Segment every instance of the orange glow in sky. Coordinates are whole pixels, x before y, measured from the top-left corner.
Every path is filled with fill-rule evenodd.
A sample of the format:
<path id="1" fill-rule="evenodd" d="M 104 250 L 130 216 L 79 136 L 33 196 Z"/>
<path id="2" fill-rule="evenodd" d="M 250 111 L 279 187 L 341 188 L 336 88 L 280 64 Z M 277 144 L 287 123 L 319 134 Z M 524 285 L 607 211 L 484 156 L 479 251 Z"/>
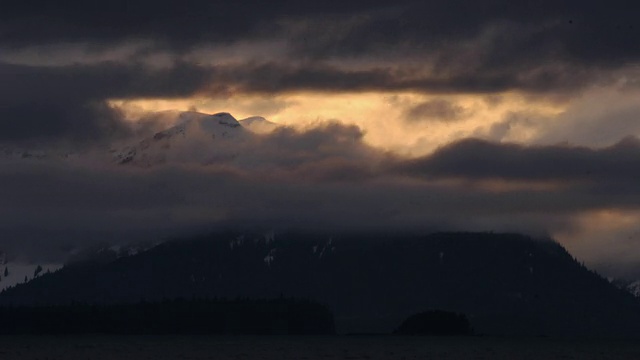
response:
<path id="1" fill-rule="evenodd" d="M 533 106 L 530 101 L 517 94 L 502 94 L 498 100 L 474 95 L 435 96 L 422 94 L 369 92 L 370 93 L 299 93 L 266 97 L 245 95 L 221 99 L 202 98 L 170 99 L 111 100 L 111 104 L 124 110 L 128 117 L 134 119 L 147 112 L 174 110 L 181 111 L 194 110 L 206 113 L 229 112 L 238 119 L 259 115 L 279 124 L 302 128 L 329 121 L 335 121 L 347 124 L 355 124 L 365 132 L 365 141 L 373 146 L 405 155 L 417 156 L 429 153 L 438 147 L 461 138 L 477 136 L 482 137 L 491 127 L 513 112 L 528 112 Z M 458 119 L 450 120 L 434 118 L 407 120 L 407 113 L 410 109 L 423 103 L 434 100 L 451 102 L 461 109 L 461 115 Z M 535 103 L 535 112 L 540 115 L 555 116 L 563 111 L 562 105 L 540 101 Z M 507 140 L 527 143 L 535 134 L 531 129 L 521 128 Z"/>

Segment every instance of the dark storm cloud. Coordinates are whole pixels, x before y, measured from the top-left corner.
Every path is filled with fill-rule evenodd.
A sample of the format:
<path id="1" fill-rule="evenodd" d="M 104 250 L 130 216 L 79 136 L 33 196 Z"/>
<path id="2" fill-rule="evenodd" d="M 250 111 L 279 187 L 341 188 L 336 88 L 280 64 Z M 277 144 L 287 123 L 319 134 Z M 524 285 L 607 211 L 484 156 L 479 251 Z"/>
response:
<path id="1" fill-rule="evenodd" d="M 178 97 L 191 95 L 204 85 L 210 82 L 209 70 L 200 66 L 182 63 L 177 63 L 169 67 L 156 68 L 137 63 L 129 64 L 107 62 L 93 65 L 73 65 L 57 67 L 46 67 L 0 64 L 0 76 L 4 85 L 0 88 L 0 100 L 12 102 L 32 98 L 45 98 L 53 100 L 69 98 L 76 99 L 88 99 L 99 100 L 107 98 L 144 97 Z"/>
<path id="2" fill-rule="evenodd" d="M 135 39 L 156 39 L 180 46 L 216 41 L 232 41 L 249 37 L 271 35 L 283 30 L 281 22 L 300 21 L 306 25 L 296 39 L 303 54 L 324 54 L 328 55 L 369 52 L 373 49 L 398 44 L 432 48 L 444 39 L 454 41 L 468 38 L 481 32 L 488 24 L 506 22 L 541 27 L 525 39 L 524 43 L 506 43 L 517 48 L 493 48 L 496 63 L 509 57 L 522 58 L 528 54 L 548 55 L 550 51 L 563 50 L 562 54 L 589 61 L 619 61 L 623 58 L 637 57 L 640 53 L 637 41 L 639 30 L 632 10 L 634 2 L 616 1 L 605 6 L 599 1 L 543 1 L 515 3 L 504 0 L 481 2 L 465 0 L 419 2 L 402 0 L 392 3 L 377 1 L 300 1 L 280 0 L 266 2 L 243 0 L 233 2 L 196 0 L 179 2 L 138 0 L 89 3 L 76 0 L 53 4 L 45 1 L 32 0 L 6 4 L 0 17 L 0 43 L 18 46 L 46 43 L 85 41 L 94 43 Z M 349 19 L 350 28 L 331 28 L 343 19 Z M 511 34 L 503 34 L 505 40 Z"/>
<path id="3" fill-rule="evenodd" d="M 148 44 L 130 57 L 113 62 L 60 66 L 33 66 L 0 64 L 0 141 L 38 138 L 96 139 L 129 132 L 119 112 L 106 106 L 105 99 L 190 97 L 196 94 L 212 97 L 241 93 L 273 94 L 303 91 L 343 92 L 372 91 L 414 91 L 428 93 L 495 93 L 516 90 L 532 93 L 572 93 L 593 83 L 609 83 L 614 80 L 612 69 L 636 60 L 640 54 L 630 13 L 611 6 L 601 9 L 592 2 L 516 4 L 500 1 L 485 3 L 458 1 L 420 3 L 401 1 L 390 6 L 383 2 L 360 1 L 348 2 L 297 2 L 281 0 L 267 3 L 251 1 L 231 2 L 197 0 L 182 3 L 141 1 L 88 3 L 76 1 L 63 4 L 36 1 L 16 2 L 4 7 L 0 15 L 0 47 L 7 51 L 41 45 L 85 44 L 87 51 L 102 51 L 141 41 Z M 231 64 L 211 61 L 199 66 L 197 60 L 178 60 L 161 67 L 145 61 L 145 57 L 161 54 L 178 59 L 189 50 L 213 45 L 246 41 L 283 41 L 286 45 L 280 58 L 247 59 Z M 410 116 L 438 112 L 441 119 L 456 119 L 457 109 L 435 104 L 424 104 L 408 112 Z M 351 60 L 363 61 L 363 67 L 347 66 Z"/>
<path id="4" fill-rule="evenodd" d="M 469 115 L 465 108 L 455 103 L 441 99 L 436 99 L 421 103 L 410 108 L 405 113 L 405 118 L 410 121 L 435 121 L 448 122 L 460 120 Z"/>
<path id="5" fill-rule="evenodd" d="M 111 63 L 103 63 L 95 65 L 74 65 L 59 67 L 42 67 L 0 64 L 0 78 L 2 82 L 0 89 L 0 141 L 23 140 L 35 138 L 55 139 L 60 138 L 81 140 L 85 141 L 126 134 L 129 126 L 124 123 L 120 112 L 108 106 L 104 101 L 109 98 L 148 97 L 178 97 L 191 95 L 204 85 L 209 83 L 210 77 L 208 72 L 200 67 L 184 64 L 177 64 L 168 68 L 154 69 L 138 64 L 131 65 Z"/>
<path id="6" fill-rule="evenodd" d="M 529 193 L 502 195 L 437 186 L 354 180 L 357 164 L 351 163 L 344 167 L 343 174 L 348 174 L 349 181 L 336 181 L 335 171 L 330 182 L 317 175 L 314 182 L 298 178 L 300 174 L 293 169 L 281 171 L 286 176 L 266 177 L 260 172 L 238 171 L 221 167 L 169 167 L 161 169 L 115 172 L 108 169 L 77 169 L 55 166 L 34 168 L 14 167 L 13 171 L 0 173 L 0 179 L 4 185 L 0 190 L 3 200 L 0 210 L 0 228 L 3 234 L 0 244 L 4 249 L 11 248 L 12 252 L 26 251 L 20 243 L 29 242 L 40 243 L 39 252 L 29 254 L 32 258 L 54 256 L 50 249 L 63 246 L 84 247 L 103 241 L 125 243 L 149 239 L 157 240 L 167 236 L 203 231 L 221 226 L 232 226 L 244 229 L 255 227 L 267 229 L 293 228 L 334 230 L 398 229 L 423 231 L 464 225 L 470 226 L 481 217 L 499 216 L 507 208 L 513 213 L 512 197 L 519 196 L 522 205 L 539 210 L 552 209 L 554 214 L 566 212 L 575 202 L 565 201 L 565 208 L 554 207 L 558 195 Z M 305 165 L 304 173 L 327 173 L 327 160 Z M 562 199 L 570 198 L 569 194 L 560 194 Z M 55 256 L 61 256 L 59 249 Z"/>
<path id="7" fill-rule="evenodd" d="M 540 1 L 524 3 L 516 3 L 505 1 L 477 2 L 465 0 L 450 1 L 411 2 L 405 1 L 395 2 L 394 7 L 378 10 L 363 9 L 361 13 L 345 22 L 340 18 L 314 17 L 310 15 L 297 43 L 301 54 L 313 54 L 317 56 L 359 54 L 394 49 L 398 44 L 431 51 L 461 41 L 473 38 L 492 26 L 496 26 L 497 34 L 477 55 L 481 57 L 487 68 L 524 62 L 531 63 L 552 57 L 573 59 L 583 62 L 620 62 L 640 55 L 640 48 L 635 40 L 640 33 L 632 12 L 628 11 L 632 6 L 632 2 L 615 2 L 618 6 L 611 4 L 604 6 L 600 1 Z M 477 59 L 465 58 L 457 61 L 472 62 Z M 332 31 L 331 25 L 335 26 L 339 31 Z"/>
<path id="8" fill-rule="evenodd" d="M 516 74 L 505 72 L 478 74 L 463 73 L 448 75 L 424 75 L 419 69 L 412 67 L 378 67 L 355 70 L 314 62 L 299 64 L 292 64 L 272 62 L 213 67 L 209 69 L 216 74 L 216 81 L 211 86 L 215 92 L 232 91 L 266 93 L 276 93 L 304 91 L 339 92 L 368 91 L 412 91 L 428 93 L 493 93 L 511 90 L 520 90 L 534 92 L 556 91 L 563 92 L 577 90 L 599 76 L 576 69 L 566 72 L 564 67 L 524 70 Z"/>
<path id="9" fill-rule="evenodd" d="M 309 90 L 331 92 L 381 90 L 408 90 L 430 92 L 453 92 L 462 89 L 468 92 L 486 92 L 508 90 L 515 86 L 537 91 L 539 87 L 551 86 L 546 75 L 536 81 L 536 75 L 518 75 L 524 78 L 520 84 L 514 83 L 515 79 L 487 76 L 439 79 L 414 77 L 411 72 L 386 68 L 377 68 L 366 70 L 348 70 L 322 64 L 289 65 L 282 63 L 251 63 L 235 65 L 205 66 L 176 61 L 171 66 L 159 67 L 139 62 L 130 63 L 104 62 L 95 64 L 59 66 L 55 67 L 0 64 L 0 77 L 4 85 L 0 88 L 0 140 L 21 140 L 35 138 L 97 139 L 127 133 L 127 124 L 123 122 L 120 113 L 106 105 L 106 99 L 190 97 L 197 94 L 214 97 L 237 93 L 264 93 L 268 94 Z M 420 112 L 424 115 L 440 116 L 449 120 L 463 115 L 455 104 L 450 106 L 443 103 L 421 104 L 409 112 L 413 116 Z M 561 75 L 553 77 L 555 89 L 576 85 Z"/>
<path id="10" fill-rule="evenodd" d="M 343 214 L 357 212 L 356 203 L 349 204 L 349 189 L 357 188 L 371 178 L 375 164 L 380 161 L 380 154 L 362 142 L 362 133 L 357 127 L 327 124 L 304 132 L 285 128 L 277 130 L 270 136 L 247 136 L 244 141 L 233 139 L 235 156 L 222 158 L 206 166 L 190 163 L 194 158 L 187 153 L 173 162 L 148 169 L 116 164 L 110 161 L 107 153 L 97 152 L 84 154 L 86 161 L 63 160 L 51 155 L 44 159 L 20 159 L 0 157 L 1 202 L 0 207 L 0 248 L 33 258 L 55 260 L 65 259 L 65 249 L 88 246 L 101 242 L 124 243 L 148 239 L 156 241 L 168 236 L 209 230 L 221 225 L 279 227 L 290 221 L 291 226 L 310 226 L 333 223 L 332 210 Z M 230 142 L 222 142 L 221 146 L 228 147 Z M 195 150 L 204 151 L 196 143 Z"/>
<path id="11" fill-rule="evenodd" d="M 7 4 L 0 15 L 0 43 L 18 47 L 36 44 L 67 42 L 89 42 L 93 44 L 108 44 L 128 40 L 154 40 L 176 49 L 185 49 L 197 44 L 212 42 L 228 42 L 269 35 L 279 28 L 277 21 L 284 17 L 313 15 L 319 13 L 354 13 L 363 8 L 378 7 L 385 2 L 379 1 L 315 1 L 303 2 L 287 0 L 277 0 L 266 2 L 251 0 L 224 1 L 216 0 L 190 0 L 179 2 L 164 0 L 157 1 L 141 0 L 88 2 L 75 0 L 54 4 L 46 1 L 32 0 Z"/>
<path id="12" fill-rule="evenodd" d="M 374 62 L 384 60 L 400 63 L 409 59 L 427 64 L 430 79 L 417 87 L 427 91 L 478 92 L 494 92 L 508 90 L 520 90 L 528 92 L 569 92 L 594 83 L 609 82 L 606 72 L 639 61 L 640 47 L 635 39 L 640 38 L 640 29 L 625 6 L 604 6 L 597 1 L 577 2 L 531 2 L 523 4 L 503 1 L 477 2 L 462 0 L 411 3 L 397 3 L 398 8 L 372 11 L 349 17 L 310 17 L 292 26 L 291 37 L 295 56 L 313 59 L 344 59 L 361 58 Z M 419 77 L 419 69 L 414 76 Z"/>
<path id="13" fill-rule="evenodd" d="M 95 153 L 85 161 L 3 159 L 0 177 L 0 228 L 4 236 L 0 245 L 15 252 L 30 251 L 32 257 L 62 259 L 65 249 L 86 246 L 99 242 L 122 243 L 211 230 L 217 227 L 280 229 L 286 228 L 335 230 L 400 229 L 404 231 L 461 230 L 500 230 L 538 232 L 569 227 L 574 214 L 590 210 L 637 208 L 640 204 L 640 194 L 636 185 L 640 145 L 637 140 L 628 139 L 612 147 L 599 150 L 561 147 L 528 147 L 467 140 L 445 147 L 431 156 L 415 160 L 399 159 L 367 145 L 358 127 L 328 124 L 303 131 L 282 128 L 269 135 L 257 135 L 233 140 L 233 156 L 223 157 L 205 165 L 191 162 L 188 152 L 169 162 L 149 168 L 104 163 L 107 154 Z M 515 187 L 500 190 L 481 185 L 486 179 L 502 179 Z M 558 186 L 532 187 L 525 185 L 537 181 L 555 181 Z M 40 245 L 22 246 L 25 242 Z M 203 152 L 198 144 L 193 149 Z"/>
<path id="14" fill-rule="evenodd" d="M 270 7 L 260 6 L 259 2 L 254 3 L 255 16 L 239 3 L 215 1 L 186 1 L 181 3 L 165 1 L 106 1 L 91 3 L 76 1 L 55 4 L 44 1 L 26 1 L 13 3 L 5 7 L 0 19 L 0 42 L 14 46 L 61 42 L 87 41 L 94 43 L 112 43 L 130 39 L 155 39 L 161 41 L 168 41 L 176 45 L 182 42 L 192 43 L 202 39 L 216 40 L 241 37 L 246 36 L 253 26 L 252 22 L 259 20 L 258 14 L 267 9 L 266 16 Z"/>
<path id="15" fill-rule="evenodd" d="M 255 167 L 264 167 L 269 172 L 268 177 L 280 178 L 287 180 L 304 180 L 318 183 L 337 182 L 355 182 L 366 181 L 374 177 L 384 162 L 391 160 L 388 156 L 367 145 L 363 141 L 364 132 L 356 126 L 348 126 L 336 123 L 330 123 L 303 131 L 296 131 L 289 128 L 278 129 L 267 136 L 260 136 L 256 142 L 249 145 L 245 152 L 260 153 L 261 164 Z"/>
<path id="16" fill-rule="evenodd" d="M 373 89 L 414 89 L 438 92 L 493 92 L 514 89 L 528 91 L 558 91 L 575 89 L 602 79 L 600 72 L 628 64 L 640 59 L 640 26 L 635 26 L 634 12 L 628 10 L 624 3 L 604 6 L 599 1 L 542 1 L 517 4 L 503 0 L 483 2 L 465 0 L 418 2 L 403 0 L 390 4 L 379 1 L 320 1 L 298 2 L 283 0 L 267 2 L 246 1 L 232 2 L 195 0 L 180 3 L 164 1 L 102 2 L 90 4 L 76 1 L 64 5 L 38 1 L 13 3 L 5 8 L 0 16 L 0 45 L 16 48 L 35 45 L 83 42 L 95 46 L 109 46 L 142 40 L 157 45 L 166 50 L 178 53 L 201 46 L 257 39 L 281 40 L 288 44 L 288 60 L 277 68 L 252 69 L 260 76 L 260 70 L 275 71 L 273 84 L 256 85 L 261 89 L 276 92 L 291 89 L 327 89 L 324 74 L 336 84 L 328 87 L 344 90 Z M 317 61 L 330 60 L 337 63 L 355 58 L 374 63 L 384 60 L 398 66 L 407 59 L 428 64 L 429 74 L 425 76 L 423 69 L 404 68 L 404 76 L 384 70 L 353 72 L 317 67 Z M 301 69 L 283 71 L 295 62 Z"/>
<path id="17" fill-rule="evenodd" d="M 271 181 L 302 181 L 310 183 L 333 183 L 366 181 L 374 177 L 383 162 L 391 161 L 392 157 L 364 143 L 362 130 L 355 126 L 336 123 L 326 123 L 302 131 L 287 127 L 279 127 L 267 134 L 257 135 L 243 128 L 239 128 L 231 134 L 223 135 L 217 142 L 210 133 L 195 126 L 189 126 L 185 136 L 176 140 L 159 141 L 154 136 L 137 143 L 133 152 L 128 147 L 123 153 L 134 155 L 122 166 L 136 168 L 166 164 L 179 165 L 206 166 L 210 169 L 218 169 L 241 176 L 248 176 Z"/>
<path id="18" fill-rule="evenodd" d="M 531 181 L 591 182 L 613 186 L 622 182 L 635 182 L 640 175 L 640 140 L 634 137 L 629 137 L 610 147 L 597 149 L 559 145 L 555 146 L 528 146 L 509 143 L 503 144 L 474 139 L 467 139 L 452 143 L 441 148 L 431 155 L 406 161 L 399 169 L 411 175 L 437 178 L 444 177 L 470 179 L 497 179 Z"/>
<path id="19" fill-rule="evenodd" d="M 72 99 L 65 102 L 59 101 L 52 101 L 45 99 L 32 99 L 24 102 L 0 105 L 0 142 L 4 141 L 17 142 L 28 140 L 58 140 L 62 139 L 83 142 L 88 142 L 108 138 L 125 136 L 130 133 L 129 127 L 125 124 L 121 113 L 102 102 L 75 103 Z"/>

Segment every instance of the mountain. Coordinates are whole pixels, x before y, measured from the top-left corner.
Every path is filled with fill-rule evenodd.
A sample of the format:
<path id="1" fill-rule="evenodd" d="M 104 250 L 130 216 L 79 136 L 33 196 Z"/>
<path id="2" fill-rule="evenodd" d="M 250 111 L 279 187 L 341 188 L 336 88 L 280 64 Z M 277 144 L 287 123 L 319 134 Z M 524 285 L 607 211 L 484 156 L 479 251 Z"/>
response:
<path id="1" fill-rule="evenodd" d="M 244 141 L 251 139 L 256 134 L 267 134 L 280 126 L 259 116 L 255 116 L 238 121 L 231 114 L 224 112 L 210 114 L 188 111 L 186 112 L 167 112 L 162 114 L 166 121 L 175 125 L 130 144 L 120 144 L 108 151 L 109 158 L 115 163 L 146 167 L 162 164 L 168 162 L 207 164 L 237 156 Z M 96 157 L 103 160 L 104 155 L 101 150 L 73 149 L 61 144 L 38 145 L 34 144 L 20 146 L 0 143 L 0 159 L 12 161 L 35 160 L 77 161 L 87 157 Z"/>
<path id="2" fill-rule="evenodd" d="M 50 263 L 28 263 L 13 259 L 10 260 L 10 258 L 5 251 L 0 250 L 0 291 L 32 279 L 49 272 L 59 270 L 62 266 L 62 264 Z"/>
<path id="3" fill-rule="evenodd" d="M 83 152 L 73 149 L 61 147 L 61 148 L 49 146 L 33 146 L 29 147 L 24 145 L 20 146 L 17 145 L 13 146 L 0 143 L 0 160 L 18 161 L 27 160 L 32 160 L 36 161 L 41 160 L 54 160 L 73 161 L 85 155 Z"/>
<path id="4" fill-rule="evenodd" d="M 464 233 L 441 233 L 424 236 L 393 234 L 349 234 L 338 236 L 298 233 L 260 234 L 218 233 L 193 239 L 167 242 L 141 253 L 105 263 L 84 263 L 65 267 L 61 270 L 7 290 L 0 294 L 0 304 L 65 304 L 76 301 L 95 303 L 128 303 L 185 297 L 254 298 L 299 297 L 328 304 L 336 317 L 336 327 L 339 332 L 390 332 L 411 314 L 435 309 L 466 314 L 477 332 L 488 334 L 549 335 L 640 335 L 640 304 L 637 299 L 579 264 L 559 244 L 512 234 Z"/>
<path id="5" fill-rule="evenodd" d="M 43 159 L 47 157 L 47 153 L 41 150 L 30 150 L 21 148 L 13 147 L 2 146 L 0 149 L 0 153 L 3 157 L 13 159 L 25 159 L 29 158 L 36 159 Z"/>
<path id="6" fill-rule="evenodd" d="M 609 280 L 615 286 L 620 289 L 628 292 L 637 298 L 640 298 L 640 280 L 631 280 L 623 278 L 615 278 Z"/>
<path id="7" fill-rule="evenodd" d="M 228 113 L 219 113 L 211 115 L 195 112 L 184 112 L 179 114 L 176 125 L 141 141 L 136 144 L 112 151 L 113 160 L 121 164 L 128 164 L 147 167 L 169 162 L 193 163 L 206 164 L 237 156 L 239 145 L 252 136 L 251 132 L 243 128 L 235 118 Z"/>
<path id="8" fill-rule="evenodd" d="M 245 128 L 255 133 L 262 134 L 270 133 L 282 125 L 266 120 L 264 117 L 258 116 L 254 116 L 245 119 L 239 120 L 239 123 Z"/>

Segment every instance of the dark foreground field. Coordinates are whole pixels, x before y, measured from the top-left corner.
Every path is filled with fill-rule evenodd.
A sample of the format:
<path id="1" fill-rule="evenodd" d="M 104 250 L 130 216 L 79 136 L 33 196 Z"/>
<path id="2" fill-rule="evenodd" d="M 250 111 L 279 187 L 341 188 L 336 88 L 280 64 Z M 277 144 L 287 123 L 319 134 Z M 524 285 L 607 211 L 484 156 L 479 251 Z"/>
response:
<path id="1" fill-rule="evenodd" d="M 260 337 L 240 336 L 86 336 L 10 336 L 0 337 L 0 359 L 76 360 L 175 359 L 411 359 L 548 359 L 640 359 L 640 342 L 633 340 L 577 340 L 538 338 L 516 339 L 477 337 L 413 337 L 379 336 L 296 336 L 290 337 L 268 336 Z"/>

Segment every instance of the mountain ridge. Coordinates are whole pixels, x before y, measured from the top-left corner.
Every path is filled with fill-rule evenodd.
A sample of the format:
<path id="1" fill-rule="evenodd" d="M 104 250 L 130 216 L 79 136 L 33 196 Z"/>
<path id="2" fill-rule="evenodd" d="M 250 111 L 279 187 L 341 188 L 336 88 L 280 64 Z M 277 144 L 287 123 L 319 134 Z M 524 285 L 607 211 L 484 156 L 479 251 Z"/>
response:
<path id="1" fill-rule="evenodd" d="M 563 247 L 553 241 L 542 241 L 515 234 L 467 233 L 438 233 L 425 236 L 368 234 L 344 235 L 289 233 L 236 233 L 230 232 L 165 243 L 145 252 L 106 264 L 85 264 L 69 267 L 8 290 L 0 294 L 0 304 L 44 304 L 73 302 L 129 303 L 142 300 L 160 300 L 180 297 L 275 298 L 283 295 L 309 299 L 329 304 L 336 317 L 338 332 L 389 332 L 409 315 L 431 309 L 448 310 L 467 314 L 479 332 L 496 335 L 640 335 L 640 302 L 578 263 Z"/>
<path id="2" fill-rule="evenodd" d="M 169 156 L 167 150 L 176 145 L 175 139 L 182 138 L 189 141 L 177 141 L 179 147 L 189 146 L 188 143 L 195 142 L 190 147 L 195 148 L 203 145 L 206 149 L 209 141 L 251 136 L 249 134 L 267 134 L 281 126 L 260 116 L 254 116 L 239 120 L 227 112 L 221 112 L 210 114 L 192 111 L 175 112 L 171 111 L 164 114 L 168 123 L 173 124 L 164 129 L 138 139 L 129 139 L 124 143 L 105 151 L 110 159 L 117 164 L 137 163 L 143 166 L 151 166 L 163 163 Z M 74 161 L 89 155 L 101 155 L 98 149 L 74 149 L 57 146 L 51 149 L 44 145 L 20 146 L 0 143 L 0 157 L 9 160 L 51 160 Z M 216 152 L 220 150 L 218 146 L 212 146 L 209 150 Z M 207 161 L 197 157 L 197 161 Z"/>
<path id="3" fill-rule="evenodd" d="M 178 157 L 182 154 L 189 154 L 180 158 L 185 161 L 205 163 L 215 161 L 216 157 L 226 158 L 235 156 L 234 144 L 229 141 L 236 141 L 241 142 L 252 135 L 233 116 L 226 112 L 216 113 L 211 115 L 195 112 L 181 112 L 178 117 L 175 125 L 140 141 L 134 145 L 127 146 L 119 150 L 114 150 L 112 154 L 114 161 L 119 164 L 130 164 L 145 167 L 153 166 L 169 161 L 174 157 Z"/>

